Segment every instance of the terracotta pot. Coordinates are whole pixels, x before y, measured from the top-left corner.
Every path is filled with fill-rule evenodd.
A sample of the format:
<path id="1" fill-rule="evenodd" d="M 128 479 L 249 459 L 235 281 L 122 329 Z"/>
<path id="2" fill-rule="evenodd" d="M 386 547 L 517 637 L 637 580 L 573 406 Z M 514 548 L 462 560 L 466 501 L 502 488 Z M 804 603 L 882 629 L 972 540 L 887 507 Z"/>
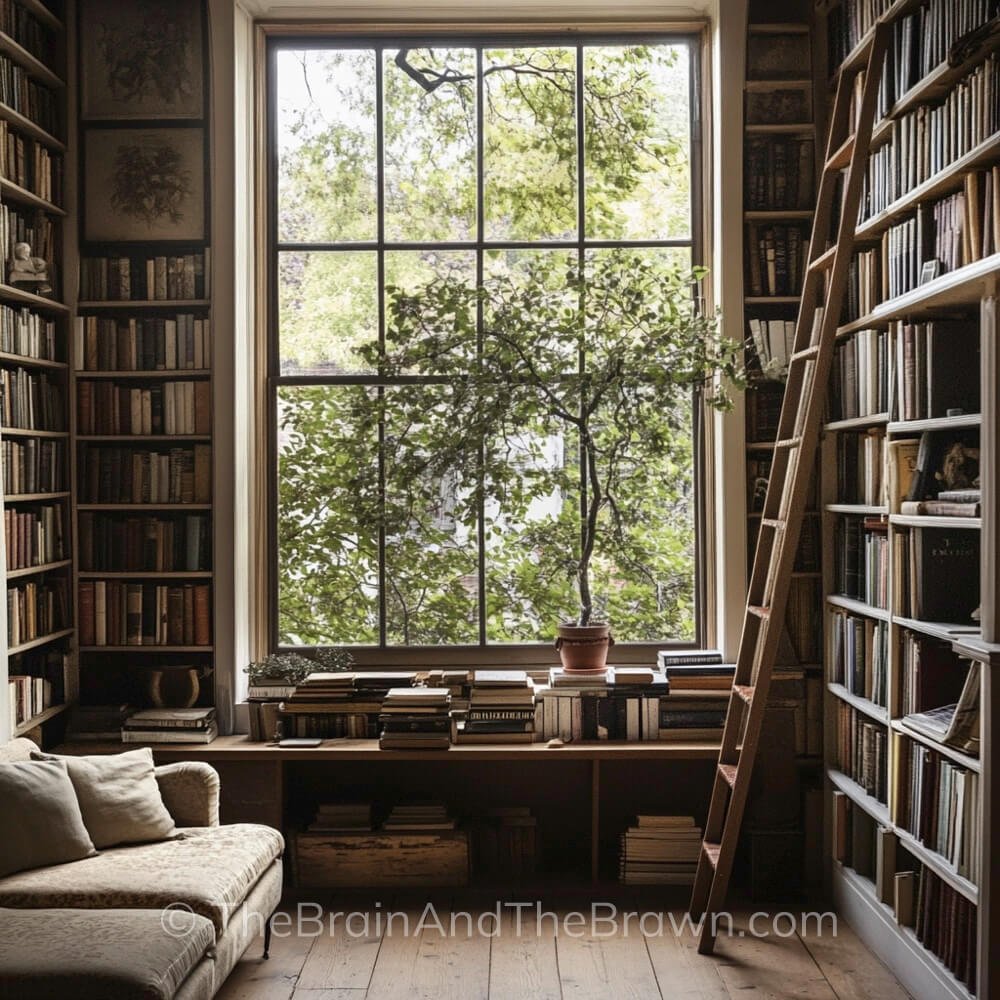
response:
<path id="1" fill-rule="evenodd" d="M 555 642 L 555 647 L 559 652 L 563 668 L 568 673 L 578 673 L 598 674 L 606 672 L 608 652 L 614 641 L 607 623 L 580 626 L 570 623 L 563 623 L 558 626 L 558 636 Z"/>
<path id="2" fill-rule="evenodd" d="M 158 708 L 188 708 L 194 706 L 200 693 L 199 670 L 192 667 L 169 667 L 150 671 L 147 681 L 147 694 L 152 705 Z"/>

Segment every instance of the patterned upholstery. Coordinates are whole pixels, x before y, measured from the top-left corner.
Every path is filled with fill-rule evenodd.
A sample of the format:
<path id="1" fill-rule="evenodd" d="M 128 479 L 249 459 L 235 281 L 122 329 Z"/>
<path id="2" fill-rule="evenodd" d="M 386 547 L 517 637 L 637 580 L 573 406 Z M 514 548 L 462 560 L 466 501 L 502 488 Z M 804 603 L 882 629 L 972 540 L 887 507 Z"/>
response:
<path id="1" fill-rule="evenodd" d="M 155 774 L 165 806 L 177 825 L 183 827 L 210 827 L 219 825 L 219 807 L 220 785 L 218 773 L 208 763 L 183 761 L 155 768 Z"/>

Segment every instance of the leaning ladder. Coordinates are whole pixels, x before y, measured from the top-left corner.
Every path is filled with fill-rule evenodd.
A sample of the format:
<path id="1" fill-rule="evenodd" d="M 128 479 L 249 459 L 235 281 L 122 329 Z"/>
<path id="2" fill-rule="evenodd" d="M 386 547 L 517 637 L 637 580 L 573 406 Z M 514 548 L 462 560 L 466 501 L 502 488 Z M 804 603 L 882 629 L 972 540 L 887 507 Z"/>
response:
<path id="1" fill-rule="evenodd" d="M 715 916 L 725 902 L 785 614 L 806 497 L 812 477 L 840 313 L 846 287 L 883 66 L 890 28 L 881 23 L 839 76 L 789 368 L 747 601 L 738 658 L 690 907 L 693 919 L 702 919 L 698 952 L 711 954 L 715 941 Z M 838 179 L 847 167 L 834 243 L 826 248 L 835 216 Z M 860 102 L 852 134 L 852 95 L 857 75 L 863 74 Z"/>

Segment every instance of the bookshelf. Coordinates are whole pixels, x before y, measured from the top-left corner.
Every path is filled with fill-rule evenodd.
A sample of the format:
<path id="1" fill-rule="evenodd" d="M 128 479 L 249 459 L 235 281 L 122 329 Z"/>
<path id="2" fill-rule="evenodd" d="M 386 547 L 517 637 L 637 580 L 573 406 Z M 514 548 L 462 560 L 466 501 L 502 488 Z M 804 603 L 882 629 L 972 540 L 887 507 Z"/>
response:
<path id="1" fill-rule="evenodd" d="M 77 695 L 77 671 L 71 591 L 73 568 L 68 407 L 69 395 L 69 307 L 67 303 L 67 220 L 73 204 L 65 153 L 69 106 L 67 34 L 61 12 L 33 0 L 4 5 L 0 18 L 0 208 L 3 246 L 0 250 L 0 443 L 2 461 L 6 640 L 1 669 L 6 709 L 0 731 L 51 741 L 59 738 L 63 713 Z M 12 274 L 16 243 L 29 243 L 31 261 Z M 44 262 L 45 282 L 39 279 L 40 262 Z"/>
<path id="2" fill-rule="evenodd" d="M 832 70 L 856 61 L 877 22 L 889 24 L 893 33 L 869 162 L 868 184 L 856 230 L 860 245 L 840 326 L 822 452 L 822 507 L 827 812 L 832 892 L 841 912 L 916 998 L 991 996 L 991 966 L 1000 930 L 990 911 L 998 874 L 990 860 L 990 832 L 994 827 L 993 671 L 1000 663 L 996 611 L 999 594 L 996 564 L 998 471 L 996 295 L 1000 277 L 1000 245 L 992 228 L 1000 158 L 1000 106 L 979 98 L 1000 80 L 995 38 L 977 46 L 951 46 L 990 17 L 987 3 L 932 0 L 885 0 L 870 5 L 832 4 L 827 25 Z M 978 754 L 913 728 L 908 716 L 951 704 L 977 691 L 980 722 Z M 981 492 L 963 494 L 966 504 L 951 504 L 949 491 L 966 486 Z"/>

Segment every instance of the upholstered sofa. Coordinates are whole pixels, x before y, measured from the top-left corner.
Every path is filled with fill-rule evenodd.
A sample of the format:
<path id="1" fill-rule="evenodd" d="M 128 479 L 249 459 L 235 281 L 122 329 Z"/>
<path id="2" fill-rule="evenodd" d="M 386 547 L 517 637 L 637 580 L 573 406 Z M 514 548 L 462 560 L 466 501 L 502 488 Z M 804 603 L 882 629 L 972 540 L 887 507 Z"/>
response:
<path id="1" fill-rule="evenodd" d="M 110 848 L 72 862 L 16 872 L 0 879 L 0 998 L 16 997 L 20 1000 L 73 996 L 74 1000 L 171 1000 L 206 1000 L 216 993 L 253 938 L 265 927 L 281 899 L 283 838 L 274 828 L 250 824 L 219 825 L 219 775 L 203 762 L 179 762 L 154 769 L 161 796 L 178 829 L 171 839 Z M 35 744 L 22 738 L 0 746 L 0 763 L 29 760 Z"/>

